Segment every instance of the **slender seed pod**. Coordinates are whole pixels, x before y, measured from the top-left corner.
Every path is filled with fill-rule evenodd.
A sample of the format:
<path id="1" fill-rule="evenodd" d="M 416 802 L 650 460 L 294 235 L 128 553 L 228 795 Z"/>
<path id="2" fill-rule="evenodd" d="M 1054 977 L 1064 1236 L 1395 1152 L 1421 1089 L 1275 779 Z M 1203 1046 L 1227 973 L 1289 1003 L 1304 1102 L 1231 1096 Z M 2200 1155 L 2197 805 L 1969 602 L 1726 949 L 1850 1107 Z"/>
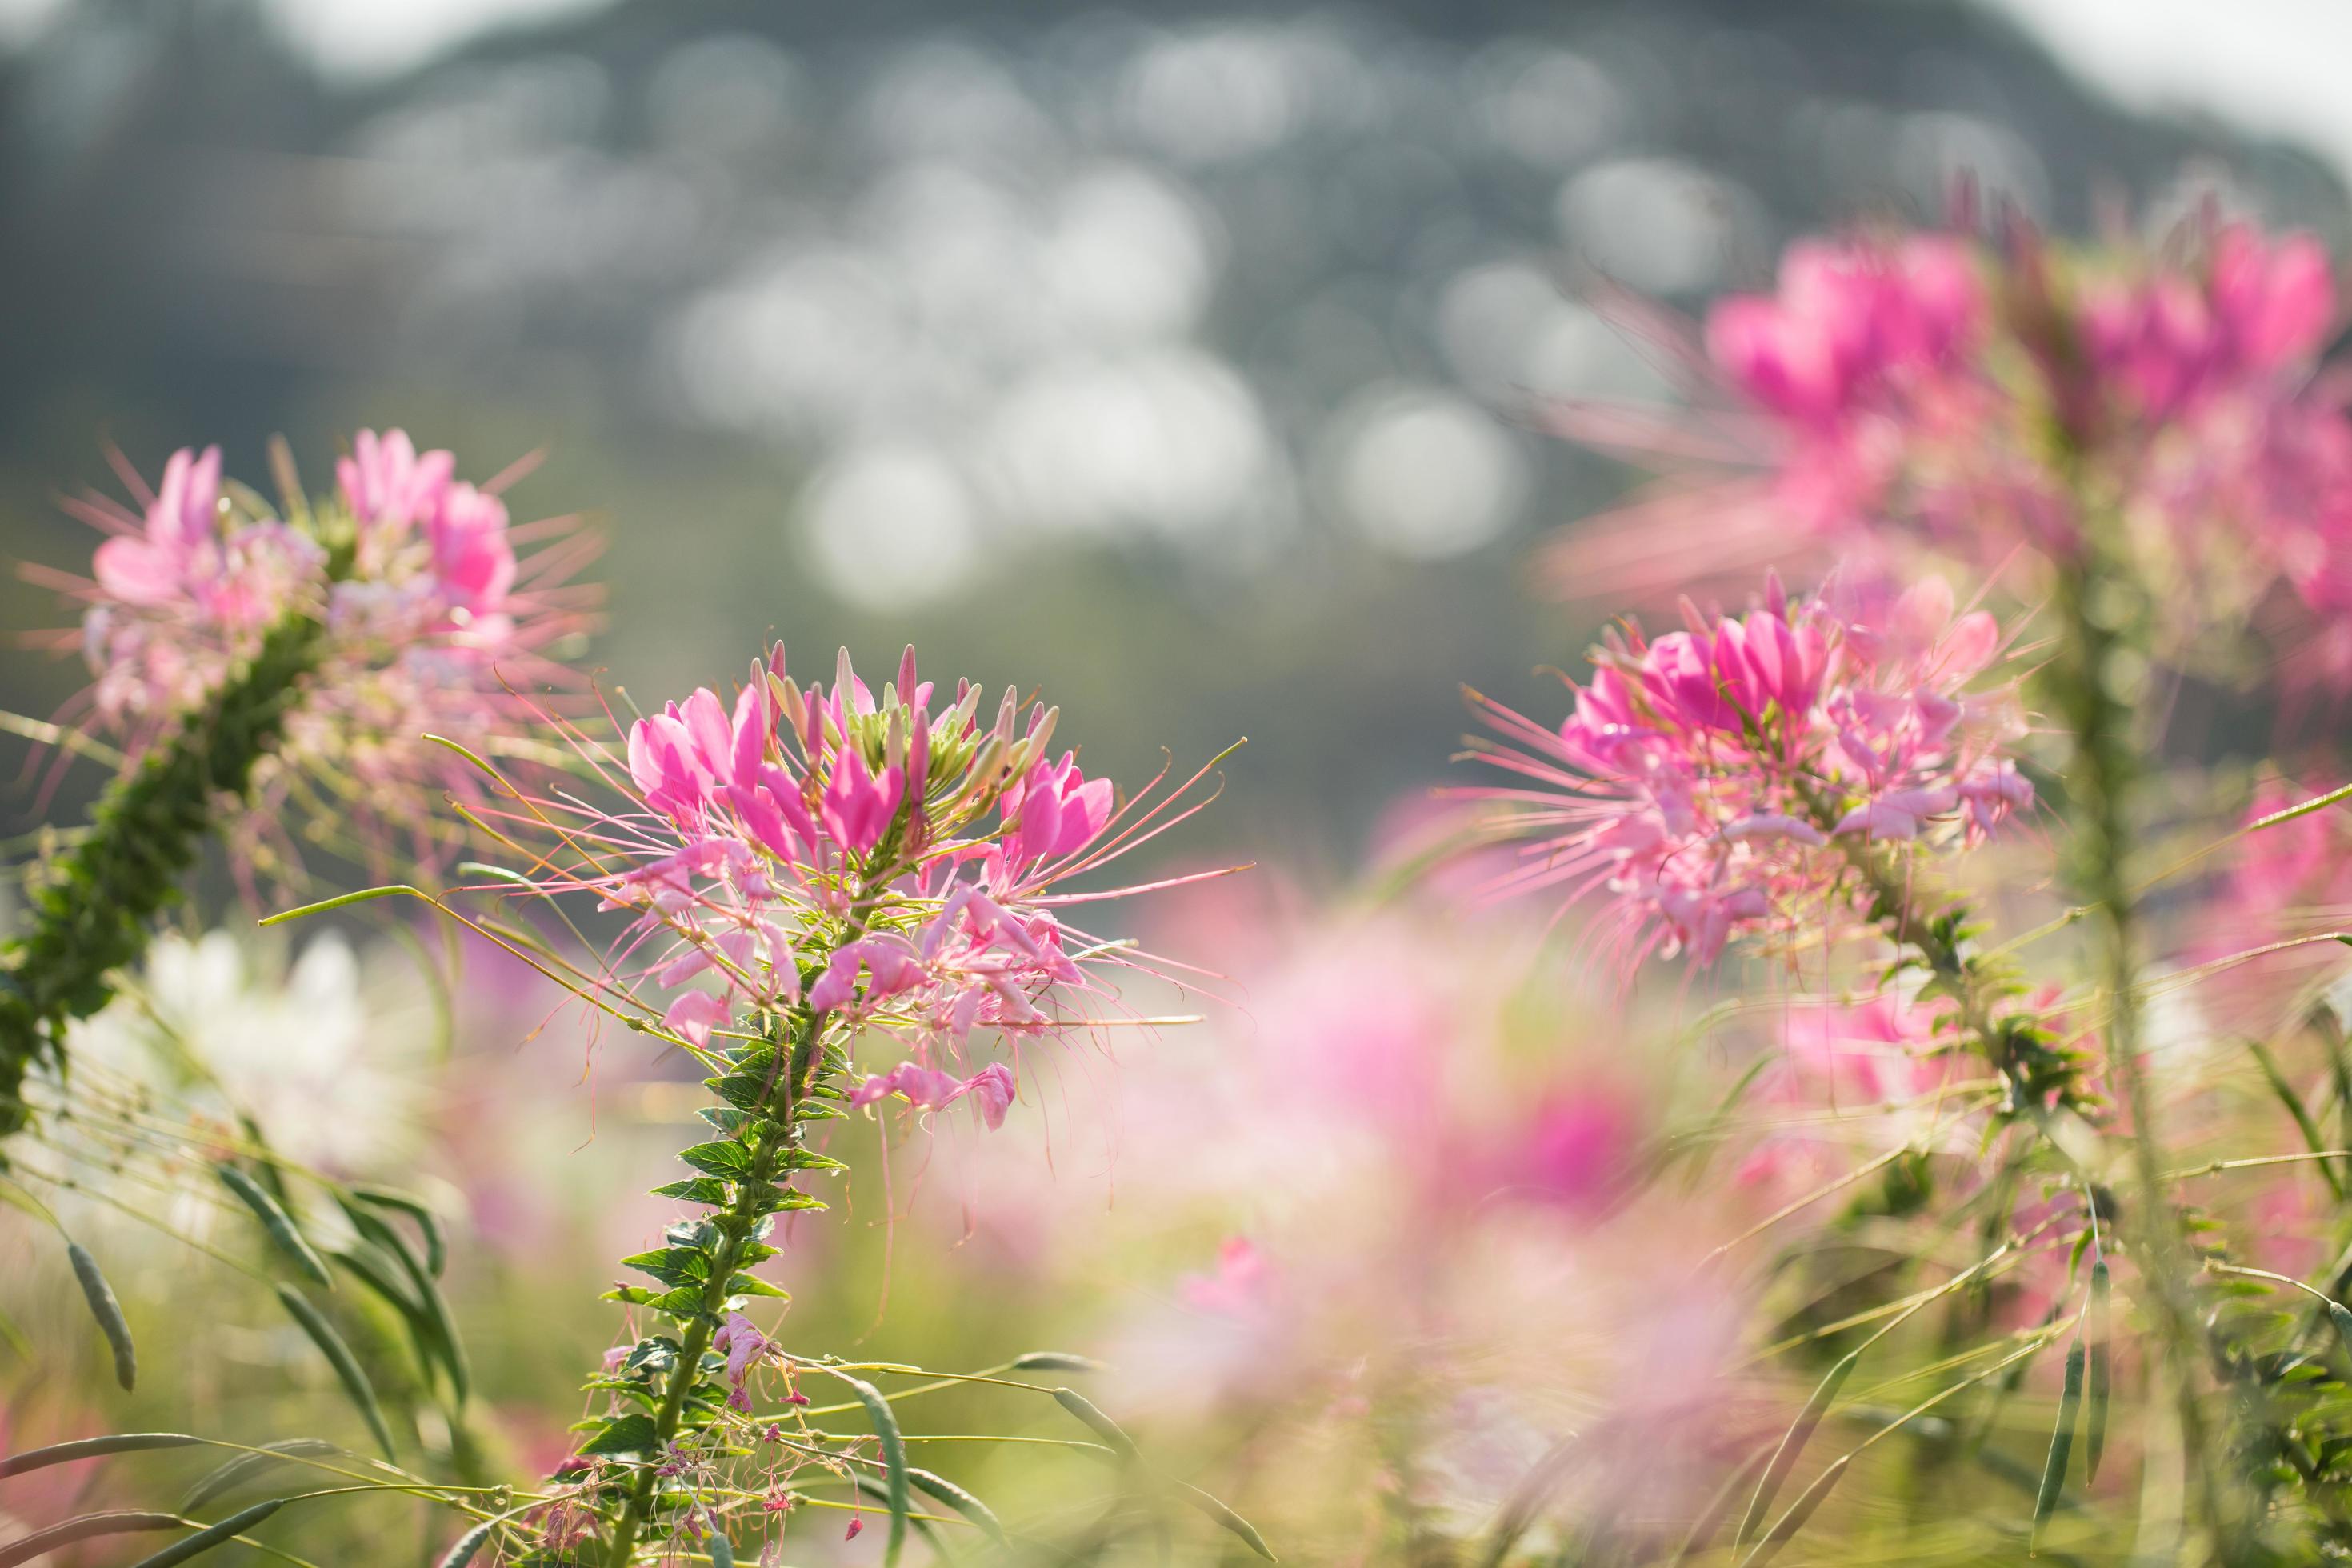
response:
<path id="1" fill-rule="evenodd" d="M 2111 1310 L 2111 1285 L 2108 1266 L 2103 1258 L 2093 1267 L 2090 1289 L 2090 1345 L 2087 1368 L 2084 1447 L 2085 1483 L 2095 1480 L 2104 1454 L 2111 1395 L 2112 1352 Z"/>
<path id="2" fill-rule="evenodd" d="M 2352 1349 L 2352 1310 L 2348 1310 L 2341 1303 L 2331 1300 L 2328 1303 L 2328 1311 L 2331 1322 L 2348 1351 Z"/>
<path id="3" fill-rule="evenodd" d="M 161 1432 L 110 1435 L 51 1445 L 10 1456 L 0 1461 L 0 1479 L 58 1464 L 121 1453 L 193 1446 L 204 1440 L 194 1436 Z"/>
<path id="4" fill-rule="evenodd" d="M 180 1528 L 183 1521 L 175 1514 L 142 1510 L 110 1510 L 78 1516 L 0 1545 L 0 1568 L 18 1568 L 71 1543 L 100 1536 Z"/>
<path id="5" fill-rule="evenodd" d="M 224 1163 L 214 1167 L 218 1179 L 253 1213 L 278 1248 L 288 1256 L 313 1283 L 332 1289 L 334 1281 L 324 1262 L 296 1225 L 291 1216 L 274 1196 L 236 1166 Z"/>
<path id="6" fill-rule="evenodd" d="M 78 1243 L 68 1241 L 68 1258 L 89 1309 L 111 1348 L 116 1377 L 122 1389 L 131 1391 L 136 1384 L 137 1362 L 135 1347 L 120 1303 L 93 1257 Z"/>
<path id="7" fill-rule="evenodd" d="M 1001 1522 L 990 1509 L 975 1496 L 962 1488 L 928 1470 L 910 1468 L 907 1475 L 912 1486 L 958 1511 L 1000 1545 L 1007 1540 Z"/>
<path id="8" fill-rule="evenodd" d="M 736 1561 L 731 1541 L 722 1527 L 712 1534 L 709 1542 L 709 1554 L 713 1568 L 735 1568 Z"/>
<path id="9" fill-rule="evenodd" d="M 316 1438 L 293 1438 L 264 1445 L 253 1451 L 236 1455 L 199 1480 L 180 1501 L 177 1511 L 184 1515 L 194 1513 L 208 1503 L 290 1458 L 319 1457 L 337 1452 L 336 1445 Z"/>
<path id="10" fill-rule="evenodd" d="M 280 1283 L 277 1291 L 286 1309 L 327 1359 L 387 1458 L 395 1457 L 394 1446 L 372 1384 L 344 1340 L 315 1307 L 290 1287 Z"/>
<path id="11" fill-rule="evenodd" d="M 871 1384 L 835 1370 L 832 1374 L 847 1385 L 864 1409 L 877 1436 L 887 1479 L 886 1497 L 890 1518 L 889 1532 L 883 1559 L 886 1564 L 896 1564 L 903 1550 L 910 1509 L 908 1494 L 909 1479 L 904 1445 L 892 1406 Z"/>
<path id="12" fill-rule="evenodd" d="M 1734 1544 L 1744 1544 L 1755 1535 L 1774 1499 L 1833 1399 L 1855 1366 L 1861 1352 L 1858 1349 L 1841 1359 L 1823 1378 L 1783 1436 L 1763 1473 L 1734 1539 Z"/>
<path id="13" fill-rule="evenodd" d="M 2028 1542 L 2028 1556 L 2036 1554 L 2041 1531 L 2054 1511 L 2063 1489 L 2080 1415 L 2085 1368 L 2085 1348 L 2079 1339 L 2069 1350 L 2065 1361 L 2062 1395 L 2056 1422 L 2036 1501 Z"/>
<path id="14" fill-rule="evenodd" d="M 1845 1455 L 1833 1461 L 1814 1480 L 1747 1555 L 1739 1560 L 1739 1568 L 1763 1568 L 1808 1521 L 1849 1468 L 1853 1455 Z"/>
<path id="15" fill-rule="evenodd" d="M 142 1560 L 132 1568 L 173 1568 L 227 1542 L 270 1517 L 283 1506 L 285 1500 L 271 1500 L 255 1505 Z"/>

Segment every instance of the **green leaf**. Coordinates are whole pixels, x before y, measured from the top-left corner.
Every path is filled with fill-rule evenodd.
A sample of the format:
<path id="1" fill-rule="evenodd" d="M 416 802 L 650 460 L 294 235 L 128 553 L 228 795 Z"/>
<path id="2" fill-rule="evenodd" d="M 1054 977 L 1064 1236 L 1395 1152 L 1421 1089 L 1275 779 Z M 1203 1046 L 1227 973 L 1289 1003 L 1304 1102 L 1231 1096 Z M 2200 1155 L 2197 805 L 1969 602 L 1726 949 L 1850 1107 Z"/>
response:
<path id="1" fill-rule="evenodd" d="M 322 1288 L 332 1289 L 334 1283 L 324 1261 L 299 1228 L 293 1219 L 275 1197 L 236 1165 L 225 1163 L 215 1165 L 217 1179 L 254 1214 L 271 1240 L 308 1278 Z"/>
<path id="2" fill-rule="evenodd" d="M 395 1459 L 394 1445 L 371 1383 L 348 1345 L 323 1315 L 294 1289 L 282 1283 L 276 1288 L 282 1303 L 331 1364 L 386 1458 Z"/>
<path id="3" fill-rule="evenodd" d="M 749 1172 L 751 1162 L 750 1152 L 742 1143 L 726 1138 L 691 1146 L 680 1152 L 678 1158 L 684 1163 L 708 1174 L 729 1180 L 739 1180 Z"/>
<path id="4" fill-rule="evenodd" d="M 727 1287 L 729 1294 L 735 1295 L 785 1300 L 790 1300 L 788 1291 L 759 1277 L 746 1273 L 737 1273 L 730 1277 Z"/>
<path id="5" fill-rule="evenodd" d="M 659 1442 L 658 1430 L 653 1418 L 646 1415 L 632 1413 L 611 1421 L 578 1451 L 584 1455 L 598 1457 L 643 1457 L 654 1452 Z"/>
<path id="6" fill-rule="evenodd" d="M 693 1248 L 671 1247 L 656 1249 L 629 1256 L 621 1260 L 624 1266 L 646 1274 L 668 1285 L 675 1286 L 708 1280 L 711 1260 L 706 1253 Z"/>
<path id="7" fill-rule="evenodd" d="M 668 1183 L 652 1189 L 650 1195 L 695 1203 L 709 1206 L 722 1206 L 730 1200 L 726 1183 L 709 1176 L 696 1176 Z"/>
<path id="8" fill-rule="evenodd" d="M 2273 1091 L 2288 1110 L 2312 1153 L 2326 1152 L 2330 1147 L 2302 1099 L 2286 1078 L 2273 1057 L 2261 1041 L 2250 1038 L 2246 1045 L 2262 1069 Z M 2346 1196 L 2343 1180 L 2333 1160 L 2314 1161 L 2338 1202 Z"/>

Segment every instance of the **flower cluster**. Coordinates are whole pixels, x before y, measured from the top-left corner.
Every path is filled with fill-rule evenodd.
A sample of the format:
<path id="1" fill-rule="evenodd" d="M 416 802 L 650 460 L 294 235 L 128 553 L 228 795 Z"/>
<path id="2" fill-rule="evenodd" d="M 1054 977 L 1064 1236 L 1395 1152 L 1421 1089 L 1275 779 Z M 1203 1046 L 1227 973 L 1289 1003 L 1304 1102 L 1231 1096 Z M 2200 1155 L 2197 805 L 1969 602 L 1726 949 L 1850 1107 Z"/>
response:
<path id="1" fill-rule="evenodd" d="M 1775 582 L 1745 618 L 1705 617 L 1686 606 L 1689 628 L 1649 640 L 1631 623 L 1593 652 L 1593 677 L 1575 691 L 1574 713 L 1554 731 L 1473 693 L 1473 701 L 1508 744 L 1474 740 L 1472 754 L 1519 775 L 1526 784 L 1475 792 L 1511 808 L 1501 830 L 1532 839 L 1519 863 L 1494 881 L 1497 893 L 1565 888 L 1567 900 L 1605 891 L 1633 962 L 1656 951 L 1711 963 L 1734 935 L 1792 935 L 1819 929 L 1825 914 L 1865 912 L 1879 896 L 1871 873 L 1874 847 L 1980 840 L 2033 796 L 2003 749 L 2019 723 L 2007 694 L 1968 690 L 2000 652 L 1997 626 L 1982 610 L 1956 617 L 1949 587 L 1935 577 L 1872 609 L 1834 607 L 1826 597 L 1793 605 Z"/>
<path id="2" fill-rule="evenodd" d="M 1692 509 L 1687 493 L 1625 513 L 1622 523 L 1650 535 L 1673 514 L 1721 530 L 1743 510 L 1785 554 L 1816 543 L 1850 559 L 1884 558 L 1894 544 L 1920 542 L 1994 571 L 2025 550 L 2067 559 L 2091 544 L 2126 554 L 2184 632 L 2255 605 L 2273 584 L 2290 586 L 2327 673 L 2352 679 L 2352 432 L 2343 416 L 2343 388 L 2313 370 L 2337 311 L 2330 264 L 2315 239 L 2231 224 L 2194 228 L 2164 246 L 2059 247 L 2016 228 L 2000 247 L 1955 232 L 1801 240 L 1785 254 L 1774 290 L 1719 300 L 1705 323 L 1706 360 L 1738 402 L 1725 451 L 1761 457 L 1771 477 L 1760 511 L 1727 499 Z M 1564 540 L 1558 564 L 1564 574 L 1628 549 L 1622 527 Z"/>
<path id="3" fill-rule="evenodd" d="M 706 688 L 633 724 L 625 759 L 592 759 L 628 800 L 609 811 L 565 796 L 507 814 L 516 827 L 553 827 L 577 858 L 530 879 L 534 892 L 585 891 L 632 918 L 618 959 L 594 984 L 698 1053 L 741 1018 L 798 1008 L 824 1027 L 894 1035 L 911 1054 L 851 1089 L 856 1104 L 894 1097 L 928 1110 L 969 1099 L 992 1127 L 1002 1121 L 1015 1085 L 1001 1062 L 967 1073 L 960 1065 L 975 1029 L 1018 1042 L 1064 1030 L 1063 1002 L 1101 987 L 1102 964 L 1136 962 L 1120 945 L 1087 943 L 1065 926 L 1055 908 L 1080 897 L 1052 890 L 1187 816 L 1157 820 L 1175 796 L 1117 810 L 1109 781 L 1085 777 L 1073 752 L 1048 752 L 1058 710 L 1037 704 L 1024 717 L 1011 689 L 984 721 L 981 688 L 961 680 L 950 697 L 919 677 L 911 647 L 877 698 L 842 655 L 832 687 L 797 685 L 778 646 L 730 702 Z M 644 985 L 681 988 L 665 1003 L 640 999 Z"/>
<path id="4" fill-rule="evenodd" d="M 520 561 L 505 503 L 493 492 L 456 479 L 450 452 L 417 452 L 405 433 L 361 431 L 337 467 L 337 492 L 312 504 L 290 493 L 279 509 L 223 477 L 219 447 L 175 452 L 139 514 L 95 499 L 77 510 L 110 533 L 94 553 L 91 581 L 68 585 L 87 605 L 80 642 L 95 679 L 83 699 L 85 721 L 139 754 L 198 710 L 255 656 L 271 631 L 299 618 L 318 626 L 301 700 L 287 713 L 285 738 L 252 781 L 261 805 L 247 826 L 268 831 L 291 798 L 318 791 L 333 799 L 335 818 L 415 824 L 434 784 L 470 789 L 469 775 L 421 739 L 431 732 L 493 752 L 528 710 L 513 692 L 562 679 L 550 646 L 583 628 L 585 595 L 561 581 L 582 559 L 579 548 L 556 548 Z"/>

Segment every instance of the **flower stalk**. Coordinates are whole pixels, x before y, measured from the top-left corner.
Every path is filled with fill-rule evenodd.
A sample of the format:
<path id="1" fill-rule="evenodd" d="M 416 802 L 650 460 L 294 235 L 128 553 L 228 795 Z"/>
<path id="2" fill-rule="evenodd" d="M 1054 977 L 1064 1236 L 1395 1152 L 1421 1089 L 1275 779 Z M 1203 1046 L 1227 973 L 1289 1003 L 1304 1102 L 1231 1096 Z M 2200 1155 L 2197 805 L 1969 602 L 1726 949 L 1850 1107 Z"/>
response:
<path id="1" fill-rule="evenodd" d="M 318 667 L 325 629 L 314 616 L 299 610 L 285 616 L 264 638 L 257 652 L 175 734 L 109 787 L 94 811 L 90 831 L 60 858 L 49 879 L 33 894 L 30 927 L 5 948 L 8 969 L 0 977 L 0 1138 L 18 1131 L 28 1118 L 22 1085 L 28 1071 L 44 1058 L 62 1067 L 67 1026 L 100 1010 L 114 994 L 110 974 L 138 961 L 147 946 L 153 917 L 181 894 L 183 883 L 215 826 L 217 803 L 225 797 L 243 802 L 258 763 L 277 747 L 306 678 Z"/>

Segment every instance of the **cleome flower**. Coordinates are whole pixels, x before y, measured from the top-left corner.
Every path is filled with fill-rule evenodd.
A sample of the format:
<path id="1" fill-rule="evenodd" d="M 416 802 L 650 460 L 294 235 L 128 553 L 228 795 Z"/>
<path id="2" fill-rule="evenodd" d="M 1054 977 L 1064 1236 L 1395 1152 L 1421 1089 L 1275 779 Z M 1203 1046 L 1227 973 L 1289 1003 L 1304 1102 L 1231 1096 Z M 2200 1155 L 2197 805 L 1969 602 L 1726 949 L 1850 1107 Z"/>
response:
<path id="1" fill-rule="evenodd" d="M 606 966 L 584 982 L 591 995 L 699 1055 L 714 1052 L 714 1038 L 793 1009 L 833 1035 L 896 1038 L 904 1057 L 850 1083 L 845 1098 L 855 1105 L 895 1099 L 926 1110 L 968 1100 L 990 1127 L 1000 1124 L 1014 1095 L 1014 1075 L 1003 1062 L 970 1068 L 967 1047 L 977 1031 L 1019 1045 L 1082 1025 L 1085 999 L 1108 997 L 1109 968 L 1146 963 L 1123 944 L 1092 941 L 1063 923 L 1064 906 L 1118 894 L 1058 890 L 1205 805 L 1181 802 L 1192 782 L 1150 802 L 1160 780 L 1120 807 L 1108 780 L 1086 778 L 1074 752 L 1050 753 L 1059 710 L 1037 704 L 1025 716 L 1010 689 L 984 721 L 980 687 L 961 680 L 950 696 L 919 678 L 911 647 L 877 697 L 841 655 L 832 687 L 797 685 L 778 646 L 730 700 L 706 688 L 634 723 L 622 759 L 582 742 L 583 755 L 622 798 L 600 806 L 567 793 L 489 812 L 514 834 L 554 835 L 559 847 L 508 890 L 534 896 L 587 893 L 626 922 Z"/>
<path id="2" fill-rule="evenodd" d="M 1710 529 L 1709 563 L 1757 550 L 1779 561 L 1804 555 L 1885 560 L 1921 549 L 1996 573 L 2019 558 L 2068 562 L 2092 548 L 2128 562 L 2183 643 L 2263 605 L 2268 633 L 2303 654 L 2302 670 L 2352 684 L 2352 426 L 2345 419 L 2346 382 L 2316 363 L 2338 316 L 2330 260 L 2315 238 L 2207 220 L 2162 244 L 2057 245 L 2015 225 L 1999 244 L 1965 232 L 1865 232 L 1798 241 L 1785 254 L 1771 290 L 1722 299 L 1708 314 L 1696 362 L 1716 396 L 1668 439 L 1642 433 L 1631 411 L 1559 410 L 1566 434 L 1661 456 L 1670 449 L 1724 464 L 1723 484 L 1674 489 L 1560 541 L 1551 562 L 1558 580 L 1582 595 L 1688 576 L 1692 527 Z"/>
<path id="3" fill-rule="evenodd" d="M 281 740 L 253 773 L 243 864 L 268 849 L 291 849 L 281 825 L 289 806 L 310 804 L 316 821 L 358 821 L 384 851 L 389 829 L 408 828 L 413 848 L 429 852 L 428 807 L 446 788 L 477 798 L 478 775 L 422 737 L 435 733 L 496 755 L 530 711 L 518 692 L 569 679 L 551 649 L 583 628 L 592 592 L 563 584 L 589 547 L 578 540 L 520 558 L 505 503 L 491 490 L 457 480 L 450 452 L 417 452 L 405 433 L 361 431 L 338 466 L 335 493 L 311 503 L 290 492 L 280 508 L 223 477 L 219 447 L 176 452 L 136 513 L 100 498 L 75 502 L 75 510 L 110 535 L 96 549 L 89 580 L 58 579 L 86 606 L 79 639 L 94 680 L 68 715 L 118 743 L 134 762 L 173 733 L 255 659 L 274 631 L 309 622 Z"/>
<path id="4" fill-rule="evenodd" d="M 1632 623 L 1593 652 L 1594 674 L 1574 691 L 1574 711 L 1555 731 L 1473 692 L 1470 701 L 1502 739 L 1473 738 L 1467 756 L 1515 773 L 1523 784 L 1465 792 L 1499 805 L 1496 835 L 1528 841 L 1518 862 L 1488 883 L 1496 896 L 1561 889 L 1563 905 L 1597 895 L 1608 899 L 1612 931 L 1631 967 L 1654 952 L 1711 963 L 1733 937 L 1821 935 L 1825 922 L 1865 921 L 1877 895 L 1873 859 L 1986 837 L 2034 796 L 2003 750 L 2021 724 L 2007 693 L 1968 689 L 1999 654 L 1999 629 L 1985 611 L 1956 616 L 1949 586 L 1932 577 L 1878 606 L 1838 608 L 1830 597 L 1796 604 L 1770 579 L 1763 601 L 1744 617 L 1704 616 L 1685 603 L 1688 629 L 1649 639 Z"/>

